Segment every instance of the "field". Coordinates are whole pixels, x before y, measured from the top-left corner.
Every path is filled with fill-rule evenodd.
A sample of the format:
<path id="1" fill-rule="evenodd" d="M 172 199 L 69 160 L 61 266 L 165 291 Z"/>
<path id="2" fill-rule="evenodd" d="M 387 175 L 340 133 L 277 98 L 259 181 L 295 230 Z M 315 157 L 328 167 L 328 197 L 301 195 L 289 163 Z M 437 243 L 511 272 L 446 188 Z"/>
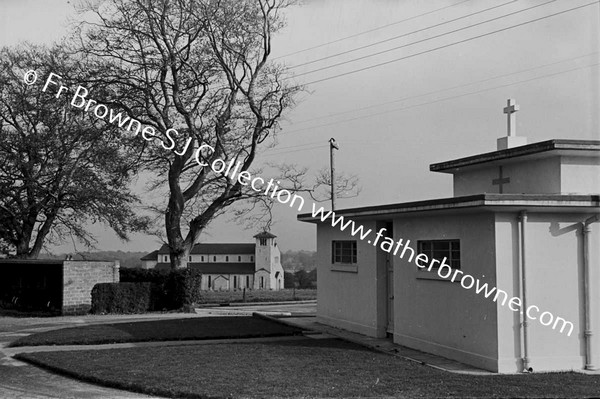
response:
<path id="1" fill-rule="evenodd" d="M 287 301 L 312 300 L 316 299 L 316 289 L 296 289 L 295 292 L 291 289 L 278 290 L 280 291 L 256 290 L 245 290 L 245 299 L 243 290 L 231 291 L 206 291 L 202 292 L 201 299 L 197 304 L 229 303 L 248 302 L 274 302 Z"/>

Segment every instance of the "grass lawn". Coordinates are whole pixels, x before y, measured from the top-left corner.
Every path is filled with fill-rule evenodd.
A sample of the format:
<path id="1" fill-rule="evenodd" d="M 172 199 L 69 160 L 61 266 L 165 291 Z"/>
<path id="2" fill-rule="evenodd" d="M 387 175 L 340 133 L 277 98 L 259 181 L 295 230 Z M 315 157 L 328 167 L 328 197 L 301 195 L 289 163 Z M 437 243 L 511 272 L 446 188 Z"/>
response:
<path id="1" fill-rule="evenodd" d="M 309 397 L 398 397 L 402 398 L 429 397 L 600 397 L 600 377 L 571 373 L 536 374 L 507 376 L 472 376 L 447 373 L 399 358 L 368 350 L 356 345 L 333 339 L 320 340 L 306 339 L 268 343 L 249 343 L 120 349 L 114 350 L 55 352 L 21 354 L 18 358 L 73 376 L 110 386 L 169 397 L 210 398 L 239 397 L 252 398 Z"/>
<path id="2" fill-rule="evenodd" d="M 252 316 L 248 317 L 220 317 L 176 319 L 93 325 L 60 329 L 31 335 L 19 339 L 13 342 L 10 346 L 14 346 L 96 344 L 153 341 L 183 340 L 280 336 L 299 334 L 302 330 Z"/>
<path id="3" fill-rule="evenodd" d="M 315 300 L 317 293 L 316 289 L 296 289 L 294 297 L 293 289 L 286 289 L 277 291 L 261 290 L 246 290 L 246 302 L 274 302 L 283 301 L 306 300 Z M 222 303 L 243 302 L 243 290 L 238 290 L 236 291 L 203 291 L 201 295 L 201 299 L 197 304 L 214 303 Z"/>

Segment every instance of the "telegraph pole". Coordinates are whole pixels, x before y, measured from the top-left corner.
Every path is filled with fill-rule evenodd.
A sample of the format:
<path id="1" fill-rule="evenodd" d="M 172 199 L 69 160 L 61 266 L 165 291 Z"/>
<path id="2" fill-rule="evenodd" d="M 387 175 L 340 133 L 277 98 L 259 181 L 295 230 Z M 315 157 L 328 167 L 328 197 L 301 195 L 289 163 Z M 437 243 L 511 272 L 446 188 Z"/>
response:
<path id="1" fill-rule="evenodd" d="M 334 150 L 340 150 L 334 138 L 330 138 L 329 142 L 330 146 L 330 160 L 331 182 L 331 208 L 333 212 L 336 207 L 336 201 L 335 178 L 335 163 Z"/>

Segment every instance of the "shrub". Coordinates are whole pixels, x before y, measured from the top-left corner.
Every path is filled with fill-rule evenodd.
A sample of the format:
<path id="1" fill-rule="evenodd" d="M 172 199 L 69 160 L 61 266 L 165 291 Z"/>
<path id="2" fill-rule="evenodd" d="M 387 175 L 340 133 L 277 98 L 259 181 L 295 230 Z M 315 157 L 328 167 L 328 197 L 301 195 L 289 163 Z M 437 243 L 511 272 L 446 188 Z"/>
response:
<path id="1" fill-rule="evenodd" d="M 168 308 L 173 309 L 178 309 L 200 301 L 201 294 L 201 275 L 199 272 L 188 269 L 179 269 L 170 272 L 167 279 L 164 289 Z"/>
<path id="2" fill-rule="evenodd" d="M 162 285 L 166 283 L 169 275 L 169 270 L 144 269 L 136 268 L 120 268 L 120 282 L 150 282 Z"/>
<path id="3" fill-rule="evenodd" d="M 180 309 L 200 301 L 201 274 L 188 269 L 180 269 L 173 271 L 160 271 L 149 269 L 121 269 L 120 275 L 121 283 L 108 283 L 96 284 L 92 291 L 92 313 L 142 313 L 147 311 Z"/>
<path id="4" fill-rule="evenodd" d="M 146 282 L 138 283 L 123 282 L 119 283 L 100 283 L 95 285 L 92 290 L 92 300 L 91 313 L 143 313 L 153 309 L 155 305 L 153 297 L 155 293 L 152 283 Z"/>

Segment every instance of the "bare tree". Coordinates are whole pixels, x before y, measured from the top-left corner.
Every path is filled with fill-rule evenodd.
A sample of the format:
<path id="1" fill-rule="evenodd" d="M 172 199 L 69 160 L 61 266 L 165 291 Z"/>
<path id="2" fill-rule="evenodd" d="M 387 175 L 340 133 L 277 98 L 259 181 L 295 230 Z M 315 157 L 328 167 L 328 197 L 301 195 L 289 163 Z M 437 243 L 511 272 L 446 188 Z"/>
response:
<path id="1" fill-rule="evenodd" d="M 249 171 L 266 139 L 275 132 L 283 112 L 292 106 L 294 95 L 301 89 L 285 81 L 284 68 L 268 61 L 271 51 L 273 33 L 283 26 L 281 10 L 289 4 L 288 0 L 111 0 L 100 3 L 88 2 L 81 11 L 95 13 L 96 22 L 83 22 L 76 31 L 79 42 L 76 50 L 85 57 L 86 67 L 95 78 L 86 82 L 92 89 L 104 87 L 111 95 L 102 99 L 106 104 L 123 110 L 131 117 L 152 128 L 154 142 L 146 145 L 142 155 L 146 167 L 156 174 L 155 189 L 166 183 L 168 199 L 164 205 L 164 222 L 173 268 L 185 266 L 188 254 L 209 222 L 235 202 L 256 200 L 260 194 L 234 180 L 213 171 L 209 165 L 217 159 L 240 161 L 242 171 Z M 202 145 L 209 145 L 214 151 L 199 151 Z"/>
<path id="2" fill-rule="evenodd" d="M 0 251 L 22 258 L 36 258 L 46 243 L 60 243 L 66 238 L 74 236 L 89 246 L 93 245 L 94 239 L 83 226 L 88 222 L 103 222 L 112 227 L 122 239 L 127 239 L 128 232 L 145 229 L 146 220 L 135 215 L 132 209 L 138 199 L 127 189 L 135 169 L 131 156 L 117 131 L 70 107 L 66 99 L 55 97 L 55 93 L 43 92 L 40 85 L 28 85 L 24 83 L 24 72 L 33 69 L 45 78 L 51 71 L 66 76 L 78 74 L 77 64 L 58 48 L 49 49 L 24 45 L 16 49 L 0 48 L 0 131 L 2 135 L 0 142 Z"/>

